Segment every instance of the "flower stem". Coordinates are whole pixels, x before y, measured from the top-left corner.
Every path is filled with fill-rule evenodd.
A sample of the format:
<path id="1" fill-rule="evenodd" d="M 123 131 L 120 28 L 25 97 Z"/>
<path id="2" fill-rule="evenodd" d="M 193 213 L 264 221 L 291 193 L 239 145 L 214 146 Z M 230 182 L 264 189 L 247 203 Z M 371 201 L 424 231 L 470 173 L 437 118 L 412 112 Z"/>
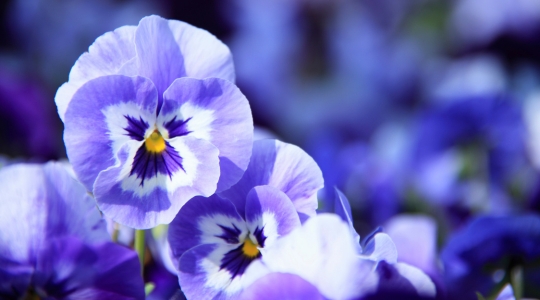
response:
<path id="1" fill-rule="evenodd" d="M 141 266 L 141 273 L 142 275 L 144 270 L 145 240 L 145 231 L 143 230 L 135 230 L 135 239 L 134 243 L 135 251 L 137 252 Z"/>
<path id="2" fill-rule="evenodd" d="M 515 266 L 511 271 L 511 283 L 514 294 L 514 298 L 518 300 L 522 298 L 523 292 L 523 268 L 520 266 Z"/>

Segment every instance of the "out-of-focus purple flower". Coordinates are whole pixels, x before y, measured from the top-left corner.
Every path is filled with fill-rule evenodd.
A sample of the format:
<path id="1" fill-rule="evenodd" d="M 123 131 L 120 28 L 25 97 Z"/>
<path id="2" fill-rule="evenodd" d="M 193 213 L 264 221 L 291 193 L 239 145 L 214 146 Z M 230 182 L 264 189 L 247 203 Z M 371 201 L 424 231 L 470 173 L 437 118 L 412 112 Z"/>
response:
<path id="1" fill-rule="evenodd" d="M 47 103 L 48 100 L 43 89 L 36 81 L 20 77 L 2 68 L 0 71 L 0 125 L 0 137 L 2 141 L 0 148 L 0 152 L 14 156 L 27 156 L 33 159 L 44 160 L 58 158 L 61 138 L 59 125 L 52 109 Z"/>
<path id="2" fill-rule="evenodd" d="M 419 118 L 415 141 L 414 152 L 415 184 L 422 196 L 435 203 L 450 206 L 454 205 L 487 211 L 503 212 L 513 209 L 510 200 L 518 193 L 528 193 L 527 182 L 516 181 L 516 176 L 528 166 L 525 156 L 525 130 L 520 110 L 509 98 L 501 96 L 490 95 L 461 99 L 444 103 L 430 110 L 425 111 Z"/>
<path id="3" fill-rule="evenodd" d="M 533 0 L 461 0 L 456 2 L 450 21 L 451 28 L 457 36 L 460 42 L 463 42 L 467 46 L 472 46 L 483 45 L 493 41 L 498 36 L 506 34 L 516 36 L 522 38 L 532 38 L 536 36 L 540 30 L 540 2 Z M 485 9 L 489 5 L 489 10 Z"/>
<path id="4" fill-rule="evenodd" d="M 148 228 L 171 221 L 185 202 L 197 195 L 209 196 L 228 188 L 240 179 L 249 162 L 252 145 L 253 127 L 249 104 L 240 91 L 229 81 L 219 78 L 195 79 L 211 76 L 234 80 L 234 72 L 228 48 L 207 32 L 178 21 L 169 21 L 156 16 L 142 18 L 139 26 L 124 26 L 97 39 L 88 52 L 82 55 L 73 68 L 69 80 L 57 91 L 56 100 L 59 113 L 65 124 L 65 139 L 67 153 L 79 180 L 94 194 L 101 210 L 114 221 L 136 228 Z"/>
<path id="5" fill-rule="evenodd" d="M 475 292 L 479 292 L 484 295 L 491 293 L 493 288 L 504 280 L 508 282 L 510 273 L 517 268 L 522 268 L 524 281 L 525 292 L 524 297 L 539 297 L 540 293 L 537 283 L 528 276 L 532 272 L 538 272 L 540 257 L 540 215 L 524 215 L 522 216 L 498 217 L 480 217 L 472 221 L 463 229 L 450 238 L 441 254 L 444 265 L 446 285 L 451 300 L 457 297 L 464 299 L 476 299 Z"/>
<path id="6" fill-rule="evenodd" d="M 121 299 L 144 299 L 143 281 L 140 275 L 140 266 L 135 252 L 124 247 L 110 242 L 104 223 L 93 201 L 87 194 L 85 189 L 58 164 L 50 163 L 43 166 L 18 164 L 5 167 L 0 170 L 0 189 L 4 192 L 1 200 L 0 237 L 0 294 L 1 298 L 31 298 L 35 297 L 48 298 Z"/>
<path id="7" fill-rule="evenodd" d="M 273 140 L 259 140 L 254 143 L 253 152 L 250 164 L 241 180 L 229 190 L 209 198 L 197 197 L 187 202 L 170 225 L 169 230 L 169 240 L 178 272 L 180 285 L 188 298 L 203 295 L 207 298 L 234 298 L 252 281 L 251 276 L 246 270 L 252 262 L 263 256 L 265 249 L 273 244 L 279 237 L 284 236 L 300 225 L 301 216 L 305 218 L 314 215 L 317 204 L 316 193 L 323 185 L 321 172 L 311 158 L 298 147 Z"/>

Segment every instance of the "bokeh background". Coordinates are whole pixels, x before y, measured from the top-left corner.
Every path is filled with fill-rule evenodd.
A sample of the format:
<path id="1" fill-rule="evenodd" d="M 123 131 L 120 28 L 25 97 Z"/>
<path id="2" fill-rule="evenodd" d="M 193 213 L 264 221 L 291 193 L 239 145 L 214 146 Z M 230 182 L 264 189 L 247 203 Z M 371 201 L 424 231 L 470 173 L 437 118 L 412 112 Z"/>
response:
<path id="1" fill-rule="evenodd" d="M 392 227 L 392 217 L 403 213 L 428 215 L 436 224 L 437 249 L 442 249 L 451 235 L 463 227 L 473 217 L 481 215 L 517 215 L 540 211 L 540 0 L 200 0 L 196 1 L 178 0 L 7 0 L 0 3 L 0 164 L 22 161 L 41 161 L 66 158 L 62 139 L 62 124 L 57 115 L 54 100 L 56 89 L 67 80 L 71 66 L 99 35 L 123 25 L 136 25 L 142 17 L 151 14 L 184 21 L 207 30 L 226 43 L 233 53 L 238 85 L 250 101 L 258 138 L 273 137 L 300 146 L 315 159 L 323 171 L 326 187 L 320 194 L 320 211 L 332 210 L 335 186 L 347 196 L 351 204 L 356 230 L 364 237 L 377 226 Z"/>

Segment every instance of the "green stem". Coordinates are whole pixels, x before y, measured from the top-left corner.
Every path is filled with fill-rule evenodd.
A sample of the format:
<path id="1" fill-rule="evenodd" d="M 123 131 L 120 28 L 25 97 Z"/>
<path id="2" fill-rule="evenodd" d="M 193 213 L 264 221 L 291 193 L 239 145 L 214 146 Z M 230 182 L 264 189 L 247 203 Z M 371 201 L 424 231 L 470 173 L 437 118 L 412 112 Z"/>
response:
<path id="1" fill-rule="evenodd" d="M 142 274 L 144 270 L 145 240 L 145 231 L 143 230 L 135 230 L 135 242 L 134 240 L 135 251 L 138 253 L 139 259 L 141 266 L 141 272 Z"/>
<path id="2" fill-rule="evenodd" d="M 115 243 L 118 241 L 119 231 L 119 224 L 115 222 L 114 221 L 114 226 L 112 236 L 113 243 L 114 241 Z"/>
<path id="3" fill-rule="evenodd" d="M 518 300 L 522 298 L 523 292 L 523 268 L 520 266 L 515 266 L 511 271 L 511 283 L 514 294 L 515 299 Z"/>

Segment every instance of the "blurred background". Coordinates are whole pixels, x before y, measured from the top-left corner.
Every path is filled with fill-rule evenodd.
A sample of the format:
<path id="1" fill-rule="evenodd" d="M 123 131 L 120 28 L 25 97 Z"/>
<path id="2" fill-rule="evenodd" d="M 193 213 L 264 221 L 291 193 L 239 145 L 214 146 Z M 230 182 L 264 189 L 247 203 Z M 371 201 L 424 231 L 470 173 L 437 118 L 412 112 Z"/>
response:
<path id="1" fill-rule="evenodd" d="M 0 165 L 17 161 L 42 161 L 65 158 L 61 122 L 57 115 L 54 97 L 57 88 L 67 80 L 71 66 L 99 35 L 123 25 L 136 25 L 142 17 L 151 14 L 184 21 L 207 30 L 226 43 L 233 53 L 238 85 L 250 101 L 258 138 L 273 137 L 300 146 L 316 160 L 324 173 L 326 189 L 320 193 L 320 211 L 332 211 L 335 186 L 350 200 L 356 230 L 364 237 L 379 225 L 392 227 L 393 216 L 405 213 L 429 216 L 435 222 L 437 249 L 442 248 L 451 234 L 460 229 L 475 215 L 514 215 L 540 211 L 540 0 L 200 0 L 196 1 L 166 0 L 8 0 L 0 3 Z"/>

